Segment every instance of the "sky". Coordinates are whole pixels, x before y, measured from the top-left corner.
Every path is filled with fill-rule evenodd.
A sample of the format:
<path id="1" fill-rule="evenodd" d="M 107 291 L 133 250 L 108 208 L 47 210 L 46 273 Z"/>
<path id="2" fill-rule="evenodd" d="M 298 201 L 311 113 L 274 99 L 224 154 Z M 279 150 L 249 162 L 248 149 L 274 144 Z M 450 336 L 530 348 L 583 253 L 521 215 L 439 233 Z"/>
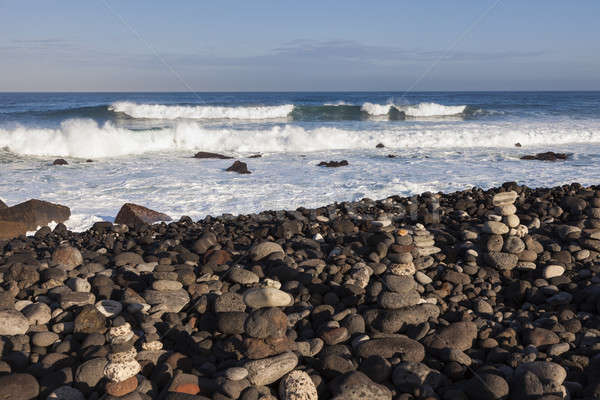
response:
<path id="1" fill-rule="evenodd" d="M 483 0 L 363 1 L 221 0 L 217 1 L 65 0 L 0 0 L 0 91 L 329 91 L 376 90 L 395 91 L 416 90 L 600 90 L 600 2 L 596 0 L 562 1 Z"/>

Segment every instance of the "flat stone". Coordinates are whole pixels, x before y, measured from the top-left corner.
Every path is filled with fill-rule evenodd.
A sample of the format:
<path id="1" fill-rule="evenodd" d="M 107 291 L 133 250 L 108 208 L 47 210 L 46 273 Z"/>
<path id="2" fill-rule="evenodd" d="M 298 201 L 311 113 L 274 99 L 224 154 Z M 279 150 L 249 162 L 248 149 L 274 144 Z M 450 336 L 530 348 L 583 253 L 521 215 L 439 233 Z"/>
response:
<path id="1" fill-rule="evenodd" d="M 433 304 L 423 303 L 396 310 L 386 310 L 379 316 L 375 323 L 378 329 L 386 333 L 396 333 L 406 325 L 418 325 L 428 321 L 431 318 L 436 318 L 439 316 L 440 312 L 439 308 Z"/>
<path id="2" fill-rule="evenodd" d="M 115 265 L 117 266 L 132 265 L 134 266 L 145 263 L 143 259 L 139 254 L 132 252 L 123 252 L 115 256 L 114 261 Z"/>
<path id="3" fill-rule="evenodd" d="M 51 309 L 47 304 L 43 303 L 34 303 L 27 306 L 22 310 L 22 314 L 28 319 L 30 325 L 43 325 L 48 323 L 51 319 Z"/>
<path id="4" fill-rule="evenodd" d="M 259 244 L 252 247 L 250 251 L 250 255 L 253 261 L 259 261 L 265 258 L 274 253 L 279 253 L 284 254 L 282 247 L 278 244 L 274 242 L 263 242 Z"/>
<path id="5" fill-rule="evenodd" d="M 399 309 L 415 305 L 419 303 L 421 299 L 420 294 L 416 290 L 412 290 L 406 293 L 398 293 L 385 291 L 380 294 L 378 298 L 378 302 L 379 306 L 385 309 Z"/>
<path id="6" fill-rule="evenodd" d="M 32 341 L 33 345 L 40 347 L 47 347 L 53 344 L 59 340 L 59 335 L 53 332 L 39 332 L 35 333 L 32 337 Z"/>
<path id="7" fill-rule="evenodd" d="M 228 272 L 228 278 L 232 281 L 243 285 L 247 285 L 259 282 L 259 277 L 254 272 L 237 267 L 232 267 Z"/>
<path id="8" fill-rule="evenodd" d="M 154 290 L 163 291 L 174 291 L 179 290 L 183 288 L 183 284 L 181 282 L 172 280 L 158 280 L 153 282 L 152 287 Z"/>
<path id="9" fill-rule="evenodd" d="M 543 275 L 545 279 L 550 279 L 556 277 L 562 276 L 565 271 L 565 268 L 560 265 L 552 264 L 554 265 L 549 265 L 544 268 L 544 270 Z"/>
<path id="10" fill-rule="evenodd" d="M 248 376 L 248 371 L 246 368 L 238 367 L 231 367 L 226 370 L 224 376 L 228 379 L 234 381 L 236 381 L 244 379 Z"/>
<path id="11" fill-rule="evenodd" d="M 432 283 L 432 279 L 427 275 L 421 271 L 417 271 L 414 276 L 414 277 L 420 284 L 425 285 Z"/>
<path id="12" fill-rule="evenodd" d="M 293 300 L 292 296 L 285 292 L 274 288 L 254 288 L 246 291 L 243 296 L 244 301 L 247 306 L 252 308 L 275 307 L 285 307 L 291 305 Z"/>
<path id="13" fill-rule="evenodd" d="M 501 252 L 488 252 L 487 255 L 487 259 L 489 264 L 499 270 L 511 270 L 517 266 L 518 260 L 518 256 L 514 254 L 507 253 Z"/>
<path id="14" fill-rule="evenodd" d="M 494 221 L 486 221 L 483 226 L 483 232 L 490 234 L 495 234 L 500 235 L 507 234 L 509 231 L 509 227 L 503 223 L 502 222 Z"/>
<path id="15" fill-rule="evenodd" d="M 5 400 L 30 400 L 38 398 L 40 388 L 37 380 L 31 374 L 15 373 L 2 376 L 0 376 L 0 399 Z"/>
<path id="16" fill-rule="evenodd" d="M 251 384 L 257 386 L 262 386 L 272 384 L 289 372 L 295 368 L 298 363 L 298 358 L 295 353 L 291 352 L 268 358 L 246 362 L 244 366 L 248 371 L 248 379 Z"/>
<path id="17" fill-rule="evenodd" d="M 60 297 L 60 305 L 62 309 L 68 309 L 75 306 L 82 306 L 95 303 L 95 298 L 94 294 L 85 292 L 69 292 L 63 293 Z"/>
<path id="18" fill-rule="evenodd" d="M 149 305 L 162 305 L 167 312 L 179 312 L 189 303 L 190 299 L 189 294 L 184 289 L 174 291 L 164 291 L 164 292 L 153 290 L 146 290 L 144 293 L 144 298 Z"/>
<path id="19" fill-rule="evenodd" d="M 101 300 L 95 304 L 96 309 L 103 315 L 108 318 L 113 318 L 119 315 L 122 311 L 123 307 L 121 303 L 117 301 L 113 300 Z"/>
<path id="20" fill-rule="evenodd" d="M 391 337 L 373 339 L 363 342 L 357 347 L 357 355 L 365 359 L 373 355 L 378 355 L 384 358 L 390 358 L 396 355 L 400 355 L 401 360 L 405 361 L 422 362 L 425 356 L 425 350 L 422 344 L 405 336 L 395 336 Z"/>
<path id="21" fill-rule="evenodd" d="M 14 310 L 0 310 L 0 336 L 5 336 L 24 335 L 29 329 L 29 322 L 25 316 L 21 312 Z M 0 399 L 2 398 L 0 395 Z"/>
<path id="22" fill-rule="evenodd" d="M 497 207 L 500 206 L 508 205 L 513 204 L 518 196 L 518 194 L 514 191 L 510 191 L 506 192 L 501 192 L 494 195 L 492 199 L 492 204 Z"/>
<path id="23" fill-rule="evenodd" d="M 472 322 L 460 321 L 451 324 L 441 329 L 434 334 L 427 337 L 424 342 L 429 349 L 433 349 L 440 350 L 445 348 L 456 349 L 463 351 L 467 350 L 471 348 L 475 339 L 476 339 L 478 330 L 476 324 Z"/>

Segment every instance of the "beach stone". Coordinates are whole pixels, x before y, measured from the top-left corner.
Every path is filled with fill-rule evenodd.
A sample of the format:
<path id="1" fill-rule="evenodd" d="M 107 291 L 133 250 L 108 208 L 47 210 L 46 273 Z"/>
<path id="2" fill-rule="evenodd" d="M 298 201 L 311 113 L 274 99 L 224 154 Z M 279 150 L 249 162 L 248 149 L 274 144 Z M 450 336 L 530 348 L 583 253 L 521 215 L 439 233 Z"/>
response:
<path id="1" fill-rule="evenodd" d="M 87 334 L 98 333 L 104 333 L 106 330 L 106 318 L 97 310 L 95 306 L 91 305 L 84 306 L 75 319 L 74 324 L 74 333 L 83 333 Z"/>
<path id="2" fill-rule="evenodd" d="M 470 399 L 493 400 L 504 400 L 509 398 L 510 387 L 506 380 L 498 374 L 487 373 L 477 373 L 477 375 L 468 380 L 465 386 L 465 391 L 468 395 Z"/>
<path id="3" fill-rule="evenodd" d="M 417 304 L 417 305 L 395 310 L 387 310 L 377 318 L 376 323 L 378 328 L 387 333 L 393 333 L 398 331 L 406 325 L 418 325 L 428 321 L 431 318 L 438 318 L 440 311 L 436 305 L 425 303 Z"/>
<path id="4" fill-rule="evenodd" d="M 108 362 L 106 358 L 102 357 L 103 358 L 93 358 L 84 362 L 78 366 L 75 372 L 74 378 L 75 382 L 81 383 L 92 389 L 96 387 L 104 377 L 104 369 Z"/>
<path id="5" fill-rule="evenodd" d="M 248 376 L 248 370 L 244 368 L 240 367 L 231 367 L 226 370 L 224 376 L 228 379 L 234 381 L 238 381 L 244 379 Z"/>
<path id="6" fill-rule="evenodd" d="M 507 204 L 505 205 L 496 207 L 496 212 L 502 216 L 507 216 L 515 214 L 517 210 L 515 205 L 513 204 Z"/>
<path id="7" fill-rule="evenodd" d="M 504 244 L 503 248 L 505 252 L 515 254 L 519 254 L 525 250 L 525 243 L 519 238 L 515 236 L 509 236 L 504 240 Z"/>
<path id="8" fill-rule="evenodd" d="M 284 336 L 288 326 L 288 319 L 285 313 L 283 313 L 279 308 L 261 308 L 251 313 L 245 322 L 245 332 L 250 336 L 256 338 L 265 339 L 271 337 L 275 338 Z"/>
<path id="9" fill-rule="evenodd" d="M 182 289 L 183 285 L 181 282 L 172 280 L 158 280 L 153 282 L 152 287 L 154 290 L 163 291 L 176 291 Z"/>
<path id="10" fill-rule="evenodd" d="M 244 302 L 242 295 L 234 292 L 227 292 L 219 296 L 215 299 L 214 308 L 216 313 L 223 312 L 244 312 L 246 309 L 246 305 Z"/>
<path id="11" fill-rule="evenodd" d="M 24 335 L 29 329 L 29 322 L 27 318 L 20 312 L 16 310 L 0 310 L 0 336 L 5 336 Z"/>
<path id="12" fill-rule="evenodd" d="M 95 304 L 96 309 L 104 316 L 108 318 L 113 318 L 119 315 L 123 308 L 122 304 L 120 302 L 113 300 L 101 300 Z"/>
<path id="13" fill-rule="evenodd" d="M 83 258 L 80 251 L 76 248 L 68 245 L 64 245 L 57 248 L 54 252 L 52 256 L 52 262 L 62 268 L 69 271 L 77 267 L 83 263 Z"/>
<path id="14" fill-rule="evenodd" d="M 38 382 L 31 374 L 15 373 L 2 376 L 0 376 L 0 399 L 13 400 L 28 400 L 35 399 L 38 397 L 40 389 Z"/>
<path id="15" fill-rule="evenodd" d="M 416 289 L 416 285 L 415 281 L 412 277 L 408 276 L 401 276 L 390 274 L 386 274 L 383 279 L 385 287 L 389 290 L 396 293 L 403 294 L 407 293 L 409 294 Z"/>
<path id="16" fill-rule="evenodd" d="M 50 346 L 59 340 L 59 335 L 53 332 L 36 332 L 32 337 L 32 344 L 39 347 L 46 347 Z"/>
<path id="17" fill-rule="evenodd" d="M 494 195 L 492 199 L 492 204 L 497 207 L 506 205 L 510 205 L 514 203 L 518 195 L 515 191 L 509 191 L 507 192 L 501 192 Z"/>
<path id="18" fill-rule="evenodd" d="M 424 342 L 426 346 L 430 349 L 440 350 L 445 348 L 456 349 L 463 351 L 470 349 L 473 345 L 473 341 L 477 338 L 478 329 L 475 323 L 466 321 L 459 321 L 451 324 L 441 329 L 434 334 L 427 337 Z"/>
<path id="19" fill-rule="evenodd" d="M 433 388 L 437 388 L 443 381 L 444 377 L 439 371 L 432 369 L 423 363 L 415 362 L 400 362 L 394 369 L 392 379 L 394 386 L 402 391 L 411 391 L 413 388 L 427 385 Z"/>
<path id="20" fill-rule="evenodd" d="M 14 221 L 0 221 L 0 240 L 9 240 L 27 234 L 29 226 L 26 223 Z"/>
<path id="21" fill-rule="evenodd" d="M 278 244 L 274 242 L 263 242 L 254 246 L 250 250 L 250 255 L 253 261 L 259 261 L 265 258 L 274 253 L 279 253 L 284 254 L 282 247 Z"/>
<path id="22" fill-rule="evenodd" d="M 277 381 L 283 376 L 295 368 L 298 363 L 298 357 L 293 353 L 290 352 L 272 357 L 246 362 L 244 366 L 248 371 L 248 379 L 251 384 L 257 386 L 269 385 Z"/>
<path id="23" fill-rule="evenodd" d="M 392 337 L 388 337 L 368 340 L 360 343 L 356 351 L 358 356 L 363 358 L 367 358 L 374 355 L 378 355 L 384 358 L 390 358 L 395 355 L 399 354 L 403 361 L 422 362 L 425 356 L 425 350 L 422 344 L 405 336 L 396 336 Z"/>
<path id="24" fill-rule="evenodd" d="M 416 269 L 413 263 L 408 263 L 410 264 L 393 264 L 389 267 L 388 271 L 392 274 L 400 276 L 411 276 L 411 277 L 415 274 L 416 270 Z"/>
<path id="25" fill-rule="evenodd" d="M 549 265 L 544 268 L 544 270 L 543 275 L 545 279 L 549 279 L 557 277 L 562 276 L 565 270 L 563 266 L 557 265 Z"/>
<path id="26" fill-rule="evenodd" d="M 312 379 L 305 371 L 295 370 L 289 373 L 280 381 L 279 390 L 279 395 L 281 400 L 318 400 L 318 395 L 316 387 Z"/>
<path id="27" fill-rule="evenodd" d="M 135 360 L 130 360 L 123 362 L 116 363 L 114 362 L 110 362 L 105 366 L 104 371 L 104 376 L 108 379 L 113 382 L 122 382 L 134 376 L 140 372 L 141 367 L 139 363 Z"/>
<path id="28" fill-rule="evenodd" d="M 219 332 L 227 334 L 240 334 L 244 333 L 245 329 L 245 324 L 248 314 L 244 312 L 221 312 L 217 314 L 217 325 Z"/>
<path id="29" fill-rule="evenodd" d="M 421 298 L 420 294 L 415 290 L 412 290 L 406 293 L 383 292 L 379 295 L 378 302 L 379 306 L 385 309 L 399 309 L 418 304 L 420 302 Z"/>
<path id="30" fill-rule="evenodd" d="M 500 252 L 488 252 L 487 255 L 487 259 L 490 265 L 495 268 L 499 270 L 511 270 L 516 267 L 519 260 L 517 255 L 508 253 Z"/>
<path id="31" fill-rule="evenodd" d="M 46 324 L 50 321 L 52 317 L 50 308 L 47 304 L 43 303 L 34 303 L 27 306 L 21 311 L 24 316 L 28 319 L 30 325 L 42 325 Z"/>
<path id="32" fill-rule="evenodd" d="M 115 224 L 121 224 L 131 226 L 139 226 L 145 224 L 151 224 L 162 221 L 171 221 L 172 219 L 167 215 L 133 203 L 126 203 L 120 209 L 115 219 Z"/>
<path id="33" fill-rule="evenodd" d="M 524 332 L 523 339 L 526 344 L 530 344 L 537 347 L 556 344 L 560 342 L 560 339 L 557 334 L 547 329 L 537 327 L 531 330 Z"/>
<path id="34" fill-rule="evenodd" d="M 70 386 L 61 386 L 54 390 L 48 395 L 47 399 L 66 400 L 85 400 L 85 397 L 81 391 Z"/>
<path id="35" fill-rule="evenodd" d="M 416 271 L 414 277 L 420 284 L 425 285 L 432 283 L 432 279 L 427 275 L 421 271 Z"/>
<path id="36" fill-rule="evenodd" d="M 247 285 L 259 282 L 259 278 L 254 272 L 243 269 L 244 268 L 235 267 L 228 270 L 228 276 L 230 280 L 236 283 Z"/>
<path id="37" fill-rule="evenodd" d="M 496 221 L 486 221 L 483 226 L 483 232 L 491 234 L 503 235 L 509 232 L 509 227 L 503 223 Z"/>
<path id="38" fill-rule="evenodd" d="M 117 397 L 121 397 L 132 392 L 137 388 L 138 384 L 138 380 L 136 376 L 133 376 L 123 381 L 117 382 L 107 382 L 105 389 L 107 394 Z"/>
<path id="39" fill-rule="evenodd" d="M 165 311 L 170 312 L 178 313 L 189 303 L 190 299 L 188 292 L 182 288 L 181 290 L 171 291 L 166 291 L 146 290 L 144 293 L 144 298 L 149 305 L 160 305 L 164 306 Z"/>
<path id="40" fill-rule="evenodd" d="M 281 290 L 270 288 L 254 288 L 246 291 L 243 296 L 243 300 L 248 307 L 256 308 L 271 307 L 285 307 L 291 305 L 293 298 L 287 293 Z"/>
<path id="41" fill-rule="evenodd" d="M 60 295 L 60 307 L 63 309 L 68 309 L 75 306 L 83 306 L 95 303 L 95 297 L 92 293 L 84 292 L 67 292 Z"/>
<path id="42" fill-rule="evenodd" d="M 355 371 L 344 375 L 339 379 L 330 384 L 330 388 L 334 395 L 333 400 L 392 400 L 392 393 L 388 388 L 383 385 L 377 384 L 370 379 L 363 372 Z"/>
<path id="43" fill-rule="evenodd" d="M 131 265 L 135 266 L 136 265 L 143 264 L 144 262 L 143 258 L 139 254 L 132 252 L 123 252 L 115 256 L 114 262 L 117 267 L 127 265 Z"/>
<path id="44" fill-rule="evenodd" d="M 565 368 L 558 364 L 553 362 L 539 361 L 534 361 L 519 365 L 515 371 L 515 376 L 523 376 L 526 372 L 530 372 L 537 376 L 542 382 L 551 382 L 560 385 L 563 383 L 567 376 Z"/>

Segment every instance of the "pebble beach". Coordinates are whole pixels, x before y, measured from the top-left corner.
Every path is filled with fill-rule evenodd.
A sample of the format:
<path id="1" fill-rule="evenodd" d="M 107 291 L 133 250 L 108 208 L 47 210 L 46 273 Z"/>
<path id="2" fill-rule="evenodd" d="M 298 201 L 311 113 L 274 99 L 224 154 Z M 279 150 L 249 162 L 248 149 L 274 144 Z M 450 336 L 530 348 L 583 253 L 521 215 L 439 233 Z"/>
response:
<path id="1" fill-rule="evenodd" d="M 98 222 L 84 232 L 70 232 L 63 224 L 39 229 L 35 234 L 0 240 L 0 399 L 240 399 L 244 400 L 381 399 L 594 399 L 600 395 L 600 268 L 600 187 L 576 184 L 533 189 L 510 182 L 489 190 L 475 188 L 447 194 L 426 192 L 416 196 L 342 202 L 318 208 L 207 217 L 197 221 L 185 216 L 173 222 L 143 223 L 170 217 L 135 205 L 125 205 L 114 222 Z M 28 209 L 52 213 L 65 211 L 52 204 L 27 203 Z"/>

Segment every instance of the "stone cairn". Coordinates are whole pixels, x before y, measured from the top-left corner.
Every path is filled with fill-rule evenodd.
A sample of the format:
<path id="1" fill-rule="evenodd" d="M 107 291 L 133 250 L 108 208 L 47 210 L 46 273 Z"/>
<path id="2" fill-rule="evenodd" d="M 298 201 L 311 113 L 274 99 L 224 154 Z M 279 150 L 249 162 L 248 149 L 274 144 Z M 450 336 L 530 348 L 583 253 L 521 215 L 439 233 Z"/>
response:
<path id="1" fill-rule="evenodd" d="M 533 270 L 537 268 L 534 262 L 537 257 L 536 252 L 527 253 L 522 257 L 519 256 L 526 250 L 526 244 L 522 239 L 526 237 L 528 233 L 528 228 L 520 223 L 520 219 L 516 214 L 516 208 L 514 203 L 518 195 L 515 191 L 499 192 L 493 197 L 492 202 L 495 208 L 493 213 L 487 216 L 488 220 L 484 222 L 482 229 L 482 248 L 486 250 L 485 259 L 488 264 L 500 271 L 510 271 L 517 267 L 519 270 Z"/>
<path id="2" fill-rule="evenodd" d="M 137 353 L 134 344 L 137 338 L 131 328 L 131 325 L 121 317 L 116 317 L 109 331 L 108 336 L 111 351 L 108 356 L 109 361 L 105 367 L 104 371 L 104 375 L 109 381 L 106 385 L 106 392 L 110 395 L 116 397 L 122 397 L 134 391 L 138 385 L 137 375 L 142 368 L 136 359 Z"/>

